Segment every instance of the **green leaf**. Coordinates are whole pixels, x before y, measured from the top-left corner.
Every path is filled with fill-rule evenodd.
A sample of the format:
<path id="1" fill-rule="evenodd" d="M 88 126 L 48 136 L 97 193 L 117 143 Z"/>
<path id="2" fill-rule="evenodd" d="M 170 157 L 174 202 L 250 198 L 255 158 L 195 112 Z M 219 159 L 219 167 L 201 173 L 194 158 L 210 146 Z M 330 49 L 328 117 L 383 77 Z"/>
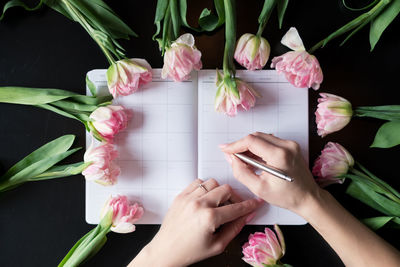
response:
<path id="1" fill-rule="evenodd" d="M 277 3 L 278 18 L 279 24 L 279 29 L 281 29 L 282 28 L 283 20 L 288 4 L 289 0 L 278 0 Z"/>
<path id="2" fill-rule="evenodd" d="M 400 105 L 387 105 L 383 106 L 373 106 L 357 107 L 355 110 L 355 116 L 362 117 L 368 117 L 386 120 L 400 120 Z"/>
<path id="3" fill-rule="evenodd" d="M 400 0 L 393 0 L 376 18 L 372 21 L 370 29 L 370 33 L 369 40 L 370 38 L 371 51 L 372 51 L 379 40 L 381 36 L 384 31 L 400 12 Z"/>
<path id="4" fill-rule="evenodd" d="M 382 227 L 397 217 L 391 216 L 381 216 L 379 217 L 375 217 L 363 219 L 362 222 L 370 228 L 375 231 Z"/>
<path id="5" fill-rule="evenodd" d="M 69 165 L 54 166 L 43 173 L 29 179 L 31 180 L 28 181 L 33 181 L 46 180 L 55 178 L 59 178 L 69 176 L 80 174 L 83 170 L 87 168 L 91 163 L 90 163 L 78 162 L 80 163 L 68 164 Z"/>
<path id="6" fill-rule="evenodd" d="M 90 113 L 97 109 L 99 107 L 96 105 L 92 105 L 82 104 L 67 100 L 62 100 L 51 103 L 51 105 L 61 108 L 66 111 L 70 111 L 72 113 L 88 112 Z"/>
<path id="7" fill-rule="evenodd" d="M 371 147 L 382 148 L 389 148 L 400 144 L 400 121 L 391 121 L 385 123 L 379 128 Z"/>
<path id="8" fill-rule="evenodd" d="M 9 8 L 16 7 L 21 7 L 25 9 L 27 11 L 33 11 L 39 9 L 42 5 L 44 1 L 42 0 L 40 0 L 38 4 L 32 8 L 28 6 L 21 0 L 11 0 L 6 3 L 3 8 L 3 11 L 0 17 L 0 22 L 4 17 L 5 13 Z"/>
<path id="9" fill-rule="evenodd" d="M 47 158 L 53 155 L 62 153 L 67 151 L 72 145 L 74 141 L 75 137 L 74 135 L 64 135 L 42 146 L 31 153 L 25 157 L 9 169 L 4 175 L 0 177 L 0 181 L 8 179 L 19 172 L 33 164 L 37 162 Z"/>
<path id="10" fill-rule="evenodd" d="M 226 18 L 226 16 L 224 8 L 224 1 L 222 0 L 214 0 L 214 4 L 216 11 L 217 15 L 213 14 L 210 10 L 206 9 L 203 10 L 198 20 L 199 26 L 201 27 L 202 31 L 207 31 L 209 32 L 214 30 L 219 27 L 225 22 Z"/>
<path id="11" fill-rule="evenodd" d="M 355 181 L 352 181 L 348 187 L 346 193 L 366 204 L 375 209 L 387 215 L 392 216 L 400 216 L 400 205 L 393 201 L 375 192 L 365 185 Z"/>
<path id="12" fill-rule="evenodd" d="M 181 24 L 181 21 L 178 8 L 178 0 L 170 0 L 170 5 L 171 17 L 173 33 L 173 38 L 174 40 L 178 38 L 179 36 Z"/>
<path id="13" fill-rule="evenodd" d="M 87 88 L 89 89 L 92 95 L 93 96 L 97 96 L 97 89 L 94 83 L 89 79 L 88 75 L 87 74 L 85 79 Z"/>
<path id="14" fill-rule="evenodd" d="M 79 119 L 80 118 L 76 116 L 63 110 L 53 106 L 51 105 L 46 104 L 42 105 L 36 105 L 36 107 L 38 107 L 49 110 L 50 111 L 54 112 L 60 115 L 73 119 L 75 119 L 84 123 L 84 122 Z"/>
<path id="15" fill-rule="evenodd" d="M 0 87 L 0 103 L 24 104 L 27 105 L 36 105 L 45 104 L 64 99 L 77 94 L 68 91 L 57 89 L 43 89 L 39 88 L 17 87 Z"/>
<path id="16" fill-rule="evenodd" d="M 264 3 L 263 7 L 258 19 L 258 23 L 261 24 L 266 24 L 274 8 L 277 3 L 277 0 L 265 0 Z M 278 0 L 279 2 L 281 1 L 279 0 Z"/>

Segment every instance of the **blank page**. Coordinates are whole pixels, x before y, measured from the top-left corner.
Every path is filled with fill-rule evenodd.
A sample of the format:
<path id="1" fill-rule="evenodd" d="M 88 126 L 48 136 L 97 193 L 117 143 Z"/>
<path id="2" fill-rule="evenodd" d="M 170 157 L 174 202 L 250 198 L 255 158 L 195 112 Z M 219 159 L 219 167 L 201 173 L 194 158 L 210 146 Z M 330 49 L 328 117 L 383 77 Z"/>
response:
<path id="1" fill-rule="evenodd" d="M 201 70 L 198 75 L 198 90 L 199 94 L 198 107 L 198 163 L 199 177 L 203 179 L 214 178 L 218 180 L 220 184 L 229 184 L 241 195 L 246 199 L 255 196 L 234 178 L 230 166 L 226 161 L 223 154 L 218 147 L 218 144 L 228 143 L 239 139 L 249 134 L 257 131 L 271 133 L 281 138 L 294 140 L 300 144 L 304 158 L 308 161 L 308 89 L 294 88 L 284 77 L 273 70 L 250 71 L 242 70 L 237 71 L 237 76 L 247 82 L 263 96 L 257 100 L 255 107 L 248 111 L 239 110 L 237 116 L 229 117 L 214 110 L 214 99 L 216 91 L 215 78 L 216 70 Z M 301 217 L 287 210 L 266 204 L 258 212 L 251 224 L 304 224 L 305 222 Z"/>
<path id="2" fill-rule="evenodd" d="M 197 75 L 193 72 L 191 80 L 179 83 L 175 83 L 170 80 L 164 80 L 160 79 L 161 69 L 153 69 L 153 82 L 142 87 L 139 91 L 128 96 L 118 97 L 112 104 L 121 105 L 133 111 L 133 116 L 125 130 L 116 136 L 115 142 L 119 155 L 117 163 L 121 168 L 121 174 L 116 185 L 107 187 L 91 182 L 86 182 L 86 222 L 96 225 L 99 221 L 100 210 L 111 194 L 120 194 L 127 195 L 130 200 L 140 202 L 145 210 L 144 216 L 137 223 L 142 224 L 160 224 L 168 208 L 174 197 L 178 193 L 197 177 Z M 105 70 L 93 70 L 88 73 L 89 78 L 101 92 L 107 89 Z M 90 144 L 90 137 L 87 133 L 87 148 Z"/>

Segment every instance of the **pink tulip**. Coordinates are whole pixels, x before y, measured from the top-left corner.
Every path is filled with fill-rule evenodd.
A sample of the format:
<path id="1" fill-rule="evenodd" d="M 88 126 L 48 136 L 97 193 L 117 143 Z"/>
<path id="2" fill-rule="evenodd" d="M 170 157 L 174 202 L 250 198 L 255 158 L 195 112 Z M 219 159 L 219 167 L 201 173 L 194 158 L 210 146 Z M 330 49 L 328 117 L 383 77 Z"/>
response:
<path id="1" fill-rule="evenodd" d="M 317 109 L 315 113 L 316 117 L 316 121 L 318 130 L 318 135 L 324 137 L 329 134 L 340 130 L 346 126 L 350 121 L 353 114 L 351 103 L 347 100 L 341 97 L 332 94 L 320 93 L 321 98 L 318 99 L 319 104 Z"/>
<path id="2" fill-rule="evenodd" d="M 268 60 L 270 53 L 270 46 L 268 42 L 265 38 L 251 34 L 247 33 L 242 35 L 239 40 L 237 44 L 235 52 L 234 57 L 238 63 L 246 68 L 246 69 L 251 70 L 262 69 L 266 64 Z"/>
<path id="3" fill-rule="evenodd" d="M 288 81 L 296 87 L 303 88 L 311 88 L 318 90 L 323 80 L 323 74 L 318 61 L 316 57 L 308 53 L 305 49 L 301 39 L 296 29 L 293 26 L 285 35 L 280 42 L 293 50 L 294 50 L 272 59 L 271 67 L 276 69 L 278 73 L 284 73 Z"/>
<path id="4" fill-rule="evenodd" d="M 84 155 L 84 162 L 90 164 L 82 173 L 87 180 L 96 182 L 103 185 L 111 185 L 115 184 L 120 173 L 120 168 L 112 161 L 118 156 L 118 152 L 114 148 L 113 144 L 107 143 L 103 143 L 95 148 L 93 141 L 91 145 Z"/>
<path id="5" fill-rule="evenodd" d="M 251 86 L 239 79 L 227 79 L 223 78 L 221 74 L 217 70 L 217 91 L 215 99 L 215 109 L 219 112 L 224 113 L 232 117 L 236 115 L 238 107 L 248 110 L 255 105 L 256 97 L 260 97 L 259 93 L 252 88 Z M 234 85 L 234 81 L 236 84 L 236 91 Z"/>
<path id="6" fill-rule="evenodd" d="M 128 200 L 126 196 L 121 196 L 117 195 L 119 196 L 112 197 L 107 201 L 102 211 L 101 217 L 103 218 L 109 216 L 111 227 L 111 231 L 118 233 L 129 233 L 135 231 L 135 227 L 134 223 L 139 220 L 142 216 L 144 212 L 143 208 L 137 203 L 131 205 Z"/>
<path id="7" fill-rule="evenodd" d="M 316 182 L 322 187 L 335 183 L 343 183 L 344 180 L 340 177 L 348 172 L 349 168 L 354 167 L 354 160 L 350 153 L 342 146 L 338 143 L 328 142 L 322 151 L 320 156 L 316 160 L 313 167 L 312 171 L 313 175 L 317 177 Z"/>
<path id="8" fill-rule="evenodd" d="M 118 61 L 114 63 L 108 68 L 107 73 L 107 81 L 108 87 L 110 92 L 113 96 L 115 98 L 120 95 L 124 96 L 129 95 L 135 92 L 143 85 L 151 82 L 152 78 L 152 71 L 151 67 L 146 60 L 137 58 L 130 59 L 123 59 Z"/>
<path id="9" fill-rule="evenodd" d="M 100 134 L 101 138 L 111 143 L 116 134 L 120 131 L 126 128 L 130 115 L 131 115 L 129 111 L 120 106 L 109 105 L 104 107 L 100 107 L 91 113 L 90 118 L 92 121 L 90 122 L 99 134 Z"/>
<path id="10" fill-rule="evenodd" d="M 202 67 L 201 57 L 201 53 L 194 45 L 195 41 L 192 34 L 186 33 L 181 36 L 172 43 L 171 47 L 167 49 L 164 55 L 164 65 L 162 71 L 162 79 L 169 77 L 178 82 L 186 80 L 190 78 L 190 74 L 194 68 L 194 70 L 200 70 Z"/>
<path id="11" fill-rule="evenodd" d="M 275 225 L 274 228 L 277 234 L 277 237 L 274 232 L 268 228 L 265 228 L 265 233 L 257 232 L 249 235 L 249 241 L 243 245 L 242 250 L 244 256 L 242 259 L 247 263 L 254 267 L 263 267 L 277 264 L 284 254 L 286 249 L 284 239 L 281 231 L 277 225 Z"/>

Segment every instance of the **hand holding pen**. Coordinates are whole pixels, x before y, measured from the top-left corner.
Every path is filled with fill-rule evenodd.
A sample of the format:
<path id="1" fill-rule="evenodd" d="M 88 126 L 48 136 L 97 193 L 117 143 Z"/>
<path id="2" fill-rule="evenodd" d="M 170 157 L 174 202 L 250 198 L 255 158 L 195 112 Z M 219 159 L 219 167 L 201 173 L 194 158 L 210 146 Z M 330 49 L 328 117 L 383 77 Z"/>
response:
<path id="1" fill-rule="evenodd" d="M 232 166 L 234 177 L 256 195 L 270 203 L 296 212 L 302 209 L 303 200 L 310 194 L 318 190 L 318 186 L 314 181 L 306 163 L 301 154 L 301 150 L 298 144 L 292 141 L 284 140 L 269 134 L 261 133 L 254 133 L 230 144 L 225 144 L 220 146 L 221 150 L 227 155 Z M 265 171 L 258 175 L 254 172 L 253 164 L 249 165 L 233 154 L 250 152 L 266 163 L 265 165 L 272 167 L 283 175 L 289 179 L 278 179 L 276 175 L 270 173 Z M 287 182 L 290 178 L 294 182 Z M 284 193 L 285 198 L 281 198 Z"/>

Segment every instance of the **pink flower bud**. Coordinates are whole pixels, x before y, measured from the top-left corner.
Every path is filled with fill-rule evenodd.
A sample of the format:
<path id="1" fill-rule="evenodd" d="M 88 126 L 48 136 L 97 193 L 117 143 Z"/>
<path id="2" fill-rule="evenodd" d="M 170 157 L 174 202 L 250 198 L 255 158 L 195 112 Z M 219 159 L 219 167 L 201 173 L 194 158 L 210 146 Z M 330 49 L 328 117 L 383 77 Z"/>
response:
<path id="1" fill-rule="evenodd" d="M 100 184 L 105 185 L 111 185 L 115 184 L 120 173 L 120 168 L 112 161 L 118 156 L 118 152 L 114 148 L 113 144 L 107 143 L 103 143 L 95 148 L 93 141 L 91 145 L 84 155 L 84 162 L 90 164 L 82 173 L 87 180 L 94 181 Z"/>
<path id="2" fill-rule="evenodd" d="M 130 115 L 129 111 L 120 106 L 109 105 L 104 107 L 100 107 L 91 113 L 90 118 L 92 121 L 90 122 L 101 136 L 105 140 L 111 142 L 116 134 L 120 131 L 126 128 Z"/>
<path id="3" fill-rule="evenodd" d="M 313 167 L 312 171 L 313 175 L 317 177 L 316 182 L 322 187 L 335 183 L 343 183 L 343 179 L 339 178 L 341 176 L 347 173 L 349 169 L 354 166 L 354 160 L 352 156 L 344 147 L 337 143 L 328 142 L 322 151 L 320 156 L 316 160 Z"/>
<path id="4" fill-rule="evenodd" d="M 280 42 L 293 50 L 294 50 L 272 59 L 271 67 L 276 69 L 278 73 L 284 73 L 288 81 L 296 87 L 303 88 L 311 88 L 318 90 L 323 80 L 323 74 L 318 61 L 316 57 L 307 52 L 304 47 L 301 39 L 296 29 L 292 27 L 285 35 Z"/>
<path id="5" fill-rule="evenodd" d="M 166 49 L 164 56 L 164 65 L 162 71 L 162 78 L 164 79 L 168 77 L 172 78 L 175 81 L 182 81 L 186 80 L 190 78 L 190 74 L 194 68 L 194 70 L 200 70 L 202 67 L 201 57 L 201 53 L 195 46 L 195 41 L 193 35 L 189 33 L 186 33 L 181 36 L 172 43 L 171 47 Z"/>
<path id="6" fill-rule="evenodd" d="M 215 99 L 215 107 L 216 111 L 224 113 L 232 117 L 236 115 L 238 107 L 248 110 L 254 106 L 256 101 L 256 97 L 260 97 L 259 93 L 253 89 L 250 85 L 239 79 L 229 79 L 223 78 L 217 70 L 217 91 Z"/>
<path id="7" fill-rule="evenodd" d="M 318 130 L 318 135 L 324 137 L 329 134 L 340 130 L 346 126 L 350 122 L 353 112 L 351 103 L 347 100 L 341 97 L 332 94 L 320 93 L 321 98 L 318 99 L 319 104 L 317 109 L 315 113 L 316 117 L 316 122 Z"/>
<path id="8" fill-rule="evenodd" d="M 235 52 L 234 57 L 238 63 L 246 68 L 246 69 L 251 70 L 262 69 L 266 64 L 268 60 L 270 53 L 270 46 L 268 42 L 265 38 L 251 34 L 247 33 L 242 35 L 239 40 L 237 44 Z"/>
<path id="9" fill-rule="evenodd" d="M 144 212 L 143 208 L 137 203 L 131 205 L 128 200 L 126 196 L 115 196 L 110 198 L 105 205 L 103 209 L 101 215 L 101 219 L 108 215 L 108 213 L 112 212 L 111 221 L 111 231 L 118 233 L 129 233 L 135 231 L 135 227 L 134 223 L 139 220 L 142 216 Z"/>
<path id="10" fill-rule="evenodd" d="M 107 81 L 108 87 L 110 92 L 113 96 L 115 98 L 120 95 L 124 96 L 129 95 L 137 91 L 139 87 L 152 81 L 152 71 L 151 67 L 146 60 L 137 58 L 133 58 L 131 59 L 123 59 L 118 61 L 114 63 L 108 68 L 107 73 Z"/>
<path id="11" fill-rule="evenodd" d="M 265 228 L 265 233 L 257 232 L 249 235 L 249 241 L 243 245 L 242 250 L 244 256 L 242 259 L 247 263 L 254 267 L 262 267 L 276 264 L 283 256 L 285 252 L 285 244 L 283 236 L 281 231 L 277 225 L 275 225 L 274 228 L 278 236 L 278 239 L 273 231 L 268 228 Z"/>

